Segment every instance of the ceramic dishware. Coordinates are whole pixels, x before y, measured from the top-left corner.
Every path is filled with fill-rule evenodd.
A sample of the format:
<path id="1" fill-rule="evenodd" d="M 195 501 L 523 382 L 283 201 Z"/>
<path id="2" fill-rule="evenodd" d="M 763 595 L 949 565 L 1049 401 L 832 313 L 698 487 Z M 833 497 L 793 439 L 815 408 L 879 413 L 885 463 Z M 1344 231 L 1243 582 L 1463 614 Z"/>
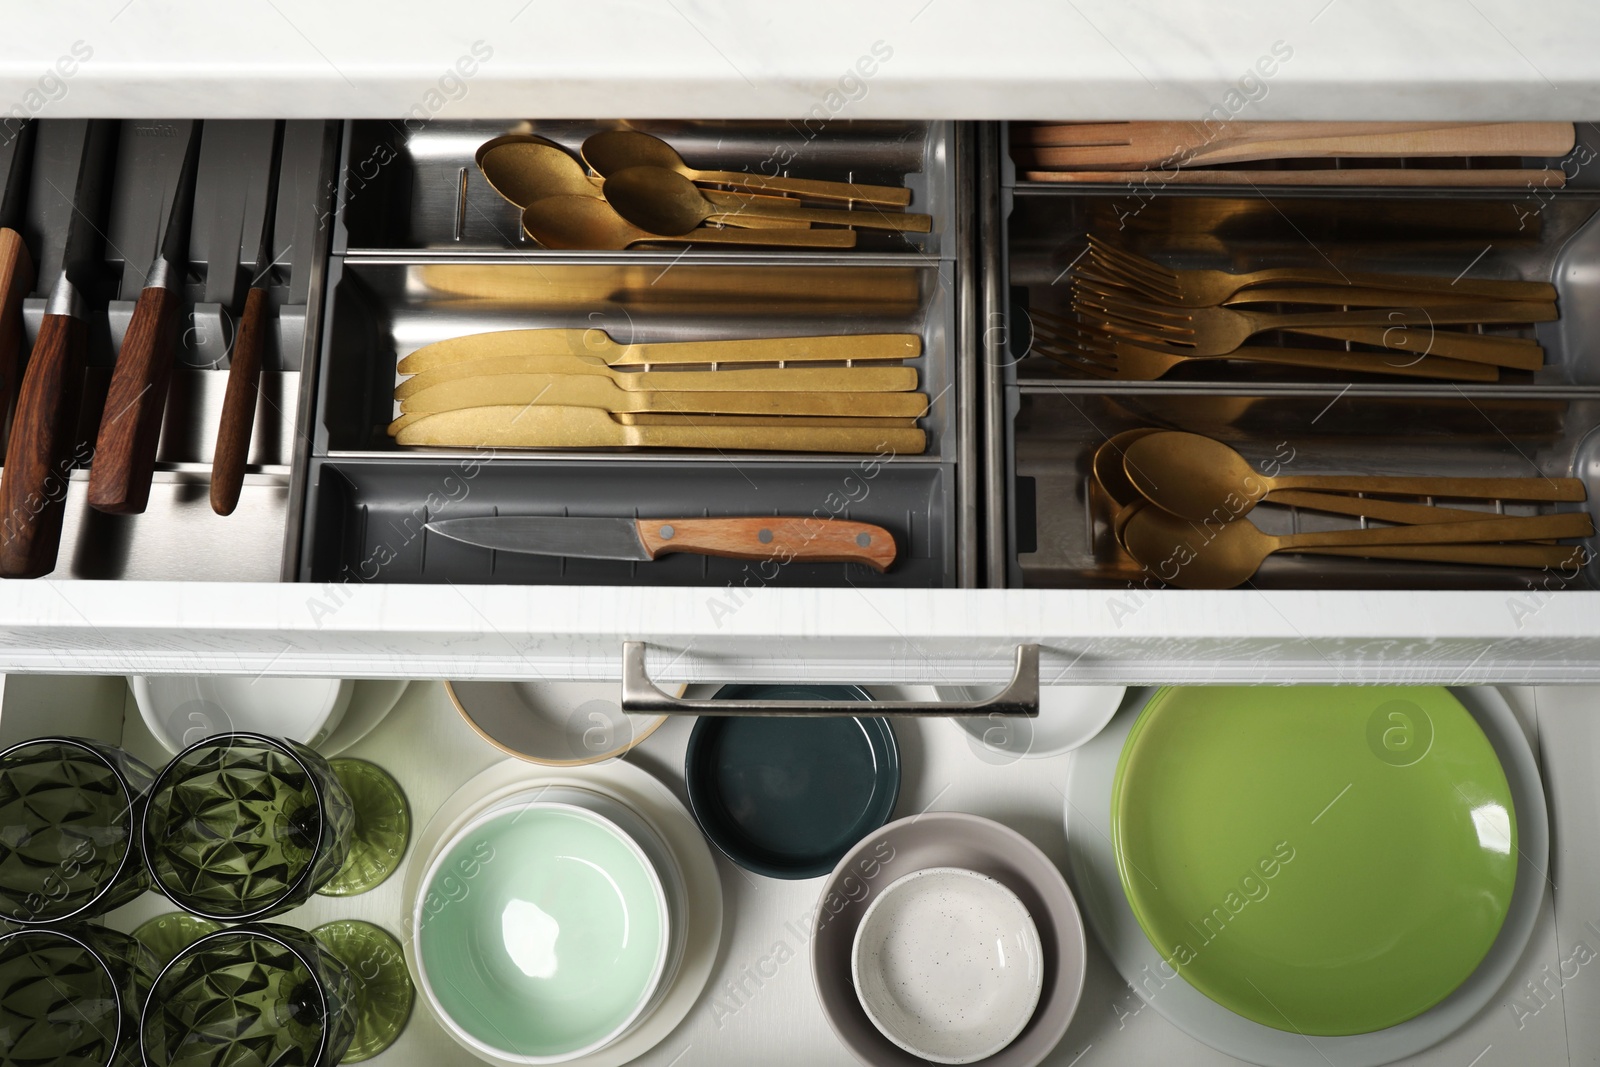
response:
<path id="1" fill-rule="evenodd" d="M 889 720 L 878 718 L 814 717 L 704 717 L 697 719 L 685 755 L 685 783 L 691 809 L 705 834 L 730 860 L 755 873 L 785 879 L 813 878 L 827 873 L 856 842 L 888 821 L 899 793 L 900 773 L 898 750 Z M 816 700 L 820 703 L 872 699 L 856 686 L 780 685 L 728 685 L 716 691 L 715 700 Z"/>
<path id="2" fill-rule="evenodd" d="M 156 773 L 121 748 L 90 739 L 61 737 L 30 740 L 0 751 L 0 921 L 23 926 L 97 917 L 137 897 L 149 886 L 138 835 Z"/>
<path id="3" fill-rule="evenodd" d="M 870 904 L 857 927 L 852 949 L 852 979 L 861 1007 L 880 1032 L 906 1051 L 937 1064 L 965 1064 L 989 1057 L 1009 1044 L 1026 1027 L 1037 1005 L 1043 981 L 1042 947 L 1034 922 L 1019 898 L 996 879 L 957 867 L 935 867 L 913 872 L 888 885 Z"/>
<path id="4" fill-rule="evenodd" d="M 33 1067 L 125 1067 L 136 1060 L 132 1050 L 138 1041 L 139 1013 L 157 969 L 147 950 L 128 935 L 94 925 L 70 923 L 59 926 L 17 929 L 0 935 L 0 1062 Z"/>
<path id="5" fill-rule="evenodd" d="M 152 734 L 170 752 L 177 752 L 208 737 L 235 731 L 252 731 L 283 737 L 316 748 L 335 733 L 350 703 L 355 682 L 338 679 L 235 676 L 130 676 L 128 681 L 140 714 Z"/>
<path id="6" fill-rule="evenodd" d="M 1020 900 L 1035 924 L 1041 945 L 1042 979 L 1038 1002 L 1030 1020 L 1013 1040 L 983 1061 L 989 1067 L 1036 1067 L 1057 1047 L 1072 1020 L 1084 987 L 1087 959 L 1084 929 L 1074 897 L 1057 867 L 1038 847 L 1005 825 L 974 815 L 952 812 L 929 812 L 891 822 L 864 838 L 840 860 L 819 891 L 809 944 L 815 994 L 828 1024 L 845 1048 L 867 1067 L 917 1067 L 928 1062 L 891 1042 L 869 1019 L 854 991 L 851 968 L 856 934 L 866 911 L 886 888 L 907 874 L 934 867 L 957 867 L 995 879 Z"/>
<path id="7" fill-rule="evenodd" d="M 1116 712 L 1126 693 L 1126 687 L 1103 686 L 1046 685 L 1040 688 L 1040 707 L 1038 718 L 993 715 L 985 717 L 957 717 L 952 720 L 971 737 L 973 750 L 986 759 L 1039 758 L 1059 755 L 1077 748 L 1100 731 Z M 941 700 L 977 700 L 984 691 L 968 687 L 936 687 Z"/>
<path id="8" fill-rule="evenodd" d="M 616 824 L 592 810 L 568 804 L 532 801 L 487 810 L 454 833 L 432 858 L 411 915 L 420 988 L 431 1009 L 458 1043 L 513 1063 L 540 1064 L 567 1062 L 599 1049 L 626 1032 L 650 1003 L 667 964 L 669 919 L 663 882 L 641 847 Z"/>
<path id="9" fill-rule="evenodd" d="M 546 766 L 581 766 L 617 758 L 649 736 L 666 720 L 666 716 L 629 715 L 620 711 L 615 684 L 565 682 L 446 681 L 446 692 L 461 717 L 486 741 L 510 755 Z"/>
<path id="10" fill-rule="evenodd" d="M 1125 741 L 1112 792 L 1112 836 L 1124 892 L 1152 944 L 1188 983 L 1233 1012 L 1267 1026 L 1306 1035 L 1335 1036 L 1375 1032 L 1419 1015 L 1454 991 L 1481 963 L 1505 920 L 1517 875 L 1515 807 L 1496 751 L 1466 709 L 1442 687 L 1298 687 L 1185 687 L 1160 690 L 1147 704 Z"/>

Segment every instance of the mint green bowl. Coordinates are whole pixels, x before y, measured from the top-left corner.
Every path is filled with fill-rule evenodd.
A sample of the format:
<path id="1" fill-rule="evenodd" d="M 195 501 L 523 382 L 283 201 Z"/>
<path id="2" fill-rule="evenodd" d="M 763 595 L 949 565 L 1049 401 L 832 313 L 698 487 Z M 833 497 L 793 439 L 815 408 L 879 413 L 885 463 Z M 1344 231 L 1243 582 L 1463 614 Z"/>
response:
<path id="1" fill-rule="evenodd" d="M 610 819 L 573 804 L 533 801 L 513 807 L 498 807 L 474 819 L 451 837 L 429 864 L 413 914 L 420 987 L 429 1006 L 459 1042 L 500 1060 L 530 1064 L 560 1063 L 595 1052 L 626 1031 L 650 1003 L 668 962 L 669 920 L 662 879 L 638 844 Z"/>

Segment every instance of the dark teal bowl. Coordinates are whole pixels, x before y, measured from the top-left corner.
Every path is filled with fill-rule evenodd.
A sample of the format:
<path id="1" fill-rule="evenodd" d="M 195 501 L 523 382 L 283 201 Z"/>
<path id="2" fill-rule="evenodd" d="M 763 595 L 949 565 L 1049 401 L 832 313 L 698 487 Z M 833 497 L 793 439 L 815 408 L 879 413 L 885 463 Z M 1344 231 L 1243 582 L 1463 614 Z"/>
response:
<path id="1" fill-rule="evenodd" d="M 692 731 L 685 760 L 685 778 L 690 807 L 707 838 L 733 862 L 755 873 L 784 880 L 826 876 L 851 846 L 890 820 L 899 791 L 901 775 L 898 748 L 887 718 L 768 716 L 764 717 L 700 717 Z M 858 687 L 833 685 L 728 685 L 716 692 L 714 700 L 814 700 L 820 703 L 871 700 L 870 694 Z"/>

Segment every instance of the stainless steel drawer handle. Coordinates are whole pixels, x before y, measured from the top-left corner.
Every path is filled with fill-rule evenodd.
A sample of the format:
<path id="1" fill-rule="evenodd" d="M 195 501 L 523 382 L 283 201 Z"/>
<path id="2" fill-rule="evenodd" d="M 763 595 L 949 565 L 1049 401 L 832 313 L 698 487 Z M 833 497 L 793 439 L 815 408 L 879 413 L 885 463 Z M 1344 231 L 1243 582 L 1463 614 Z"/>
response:
<path id="1" fill-rule="evenodd" d="M 1018 645 L 1013 676 L 1006 688 L 988 700 L 954 702 L 886 701 L 822 703 L 786 700 L 762 701 L 733 701 L 676 698 L 663 691 L 648 677 L 645 661 L 646 643 L 632 641 L 623 643 L 622 710 L 630 713 L 653 714 L 797 716 L 988 716 L 1037 717 L 1039 708 L 1039 645 L 1033 644 Z"/>

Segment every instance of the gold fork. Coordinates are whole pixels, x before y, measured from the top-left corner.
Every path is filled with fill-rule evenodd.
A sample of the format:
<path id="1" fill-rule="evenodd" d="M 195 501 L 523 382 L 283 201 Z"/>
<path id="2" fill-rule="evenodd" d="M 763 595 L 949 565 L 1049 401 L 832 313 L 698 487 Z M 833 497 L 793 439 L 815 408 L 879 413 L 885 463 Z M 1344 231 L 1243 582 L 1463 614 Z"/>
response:
<path id="1" fill-rule="evenodd" d="M 1491 382 L 1498 380 L 1498 371 L 1492 366 L 1431 358 L 1396 366 L 1384 354 L 1247 346 L 1222 356 L 1193 355 L 1155 349 L 1095 332 L 1081 324 L 1040 309 L 1028 311 L 1033 324 L 1033 342 L 1031 350 L 1085 376 L 1130 381 L 1154 381 L 1184 363 L 1192 361 L 1215 362 L 1239 361 L 1383 375 L 1446 380 Z"/>
<path id="2" fill-rule="evenodd" d="M 1386 330 L 1421 330 L 1428 341 L 1428 351 L 1451 357 L 1452 334 L 1433 331 L 1435 325 L 1456 324 L 1523 323 L 1552 321 L 1558 316 L 1552 303 L 1490 303 L 1417 309 L 1379 309 L 1359 311 L 1329 311 L 1298 314 L 1271 314 L 1216 307 L 1172 309 L 1127 298 L 1079 294 L 1074 301 L 1074 311 L 1097 322 L 1103 330 L 1129 337 L 1144 343 L 1178 347 L 1184 355 L 1222 355 L 1234 350 L 1260 332 L 1298 328 L 1377 327 L 1380 344 Z"/>
<path id="3" fill-rule="evenodd" d="M 1213 307 L 1241 290 L 1268 283 L 1285 282 L 1319 285 L 1347 285 L 1401 289 L 1411 292 L 1432 292 L 1475 295 L 1492 299 L 1527 301 L 1555 301 L 1557 294 L 1551 283 L 1514 280 L 1456 279 L 1304 267 L 1280 267 L 1239 274 L 1218 270 L 1176 270 L 1118 248 L 1091 234 L 1088 239 L 1095 261 L 1114 263 L 1147 286 L 1152 297 L 1177 307 Z"/>
<path id="4" fill-rule="evenodd" d="M 1455 331 L 1440 333 L 1428 328 L 1410 329 L 1404 322 L 1385 325 L 1283 328 L 1292 333 L 1330 338 L 1415 353 L 1420 356 L 1433 355 L 1531 371 L 1544 367 L 1544 349 L 1533 339 L 1477 334 Z M 1378 299 L 1383 295 L 1404 299 L 1404 295 L 1364 289 L 1317 288 L 1313 289 L 1258 289 L 1228 299 L 1230 303 L 1274 302 L 1336 304 L 1335 294 L 1345 291 L 1360 295 L 1354 304 L 1376 303 L 1394 310 L 1419 310 L 1414 307 L 1399 309 Z M 1105 300 L 1128 299 L 1131 291 L 1116 281 L 1086 270 L 1074 276 L 1072 287 L 1076 304 L 1081 294 L 1084 306 L 1093 306 Z M 1450 298 L 1442 307 L 1466 306 L 1459 298 Z"/>

